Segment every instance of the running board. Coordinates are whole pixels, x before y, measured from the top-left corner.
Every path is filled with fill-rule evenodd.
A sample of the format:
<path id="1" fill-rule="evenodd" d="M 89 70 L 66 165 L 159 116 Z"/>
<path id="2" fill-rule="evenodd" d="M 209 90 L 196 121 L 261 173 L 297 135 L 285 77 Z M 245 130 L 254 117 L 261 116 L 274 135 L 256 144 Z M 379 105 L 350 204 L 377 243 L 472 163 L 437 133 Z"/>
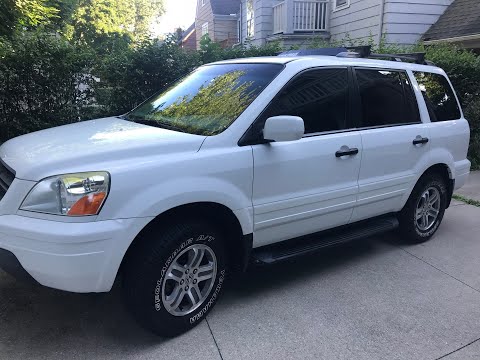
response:
<path id="1" fill-rule="evenodd" d="M 398 227 L 399 223 L 396 217 L 391 216 L 373 219 L 342 227 L 334 230 L 330 230 L 275 244 L 265 246 L 252 250 L 252 261 L 257 264 L 270 264 L 306 254 L 312 253 L 324 248 L 360 239 L 368 238 L 368 237 L 390 231 Z"/>

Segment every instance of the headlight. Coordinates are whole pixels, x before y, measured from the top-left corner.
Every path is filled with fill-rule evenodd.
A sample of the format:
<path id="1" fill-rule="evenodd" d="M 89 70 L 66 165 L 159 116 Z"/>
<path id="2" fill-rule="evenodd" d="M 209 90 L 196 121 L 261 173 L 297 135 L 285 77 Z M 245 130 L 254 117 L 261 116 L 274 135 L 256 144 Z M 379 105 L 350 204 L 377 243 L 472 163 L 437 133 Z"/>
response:
<path id="1" fill-rule="evenodd" d="M 96 215 L 100 210 L 108 194 L 110 185 L 110 177 L 108 173 L 104 172 L 90 172 L 88 173 L 81 173 L 61 175 L 47 178 L 38 183 L 30 192 L 22 203 L 20 210 L 67 216 L 75 216 Z"/>

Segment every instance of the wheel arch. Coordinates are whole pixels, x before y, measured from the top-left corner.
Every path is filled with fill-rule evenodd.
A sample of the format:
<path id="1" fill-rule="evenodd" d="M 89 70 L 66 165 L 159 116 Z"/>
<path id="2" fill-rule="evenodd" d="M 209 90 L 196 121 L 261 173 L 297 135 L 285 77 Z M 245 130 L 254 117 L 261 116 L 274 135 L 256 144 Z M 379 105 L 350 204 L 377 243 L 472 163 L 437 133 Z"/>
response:
<path id="1" fill-rule="evenodd" d="M 124 269 L 125 263 L 129 260 L 129 255 L 133 253 L 137 247 L 149 240 L 149 236 L 152 232 L 179 221 L 196 218 L 211 222 L 214 225 L 220 224 L 220 229 L 227 240 L 225 244 L 231 265 L 236 269 L 244 270 L 248 262 L 252 246 L 253 234 L 245 234 L 242 228 L 241 221 L 236 213 L 223 204 L 212 202 L 195 202 L 174 207 L 158 215 L 143 228 L 131 243 L 127 249 L 120 264 L 119 273 Z"/>
<path id="2" fill-rule="evenodd" d="M 447 187 L 447 202 L 446 207 L 447 209 L 450 205 L 455 185 L 455 181 L 453 172 L 451 168 L 447 164 L 443 163 L 438 163 L 427 168 L 420 178 L 428 174 L 434 173 L 438 174 L 445 180 Z"/>

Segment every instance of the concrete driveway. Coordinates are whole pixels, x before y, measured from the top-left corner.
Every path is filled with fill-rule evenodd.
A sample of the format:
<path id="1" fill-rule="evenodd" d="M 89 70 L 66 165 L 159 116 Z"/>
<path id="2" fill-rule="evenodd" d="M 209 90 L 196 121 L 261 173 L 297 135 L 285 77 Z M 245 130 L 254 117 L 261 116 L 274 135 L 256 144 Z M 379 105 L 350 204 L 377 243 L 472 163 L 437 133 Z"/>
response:
<path id="1" fill-rule="evenodd" d="M 81 295 L 65 293 L 40 287 L 20 284 L 4 273 L 0 273 L 0 359 L 9 359 L 283 359 L 480 359 L 480 208 L 455 202 L 447 212 L 442 226 L 432 241 L 422 245 L 404 246 L 394 234 L 350 244 L 291 262 L 269 267 L 254 269 L 230 286 L 208 319 L 192 331 L 176 339 L 164 340 L 151 335 L 139 328 L 122 308 L 118 288 L 108 294 Z"/>

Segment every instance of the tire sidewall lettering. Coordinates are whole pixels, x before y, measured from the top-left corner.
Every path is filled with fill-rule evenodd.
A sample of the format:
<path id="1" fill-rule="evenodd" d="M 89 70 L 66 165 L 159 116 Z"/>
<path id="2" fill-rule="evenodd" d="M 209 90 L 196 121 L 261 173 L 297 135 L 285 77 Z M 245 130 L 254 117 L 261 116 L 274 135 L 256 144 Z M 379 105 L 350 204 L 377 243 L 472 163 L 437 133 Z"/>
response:
<path id="1" fill-rule="evenodd" d="M 190 318 L 190 324 L 193 324 L 199 320 L 203 318 L 203 317 L 213 305 L 215 302 L 221 290 L 223 283 L 225 279 L 226 270 L 224 269 L 220 272 L 220 276 L 218 278 L 218 283 L 214 291 L 209 300 L 199 312 L 195 315 Z"/>

